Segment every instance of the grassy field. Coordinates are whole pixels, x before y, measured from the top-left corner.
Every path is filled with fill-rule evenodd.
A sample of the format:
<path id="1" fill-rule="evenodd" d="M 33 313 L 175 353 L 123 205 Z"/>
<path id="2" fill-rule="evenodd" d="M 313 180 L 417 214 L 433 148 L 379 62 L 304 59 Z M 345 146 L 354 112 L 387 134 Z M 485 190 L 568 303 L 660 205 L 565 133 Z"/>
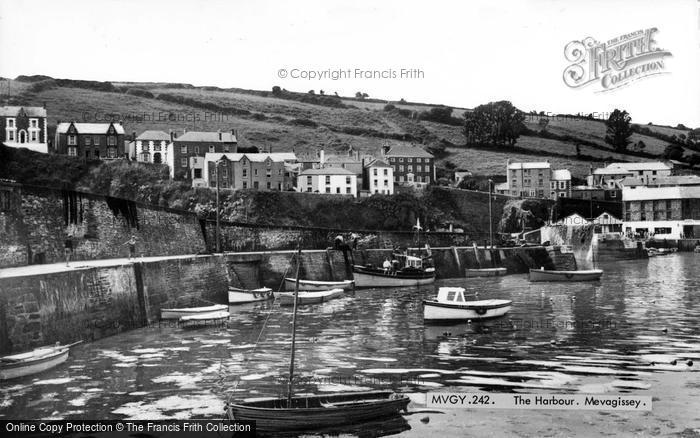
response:
<path id="1" fill-rule="evenodd" d="M 61 87 L 32 93 L 27 82 L 3 81 L 2 95 L 6 96 L 8 83 L 14 99 L 12 104 L 47 105 L 50 126 L 62 121 L 108 121 L 113 113 L 115 120 L 122 120 L 128 135 L 150 129 L 182 131 L 186 128 L 190 130 L 238 130 L 240 146 L 256 146 L 264 150 L 301 152 L 323 148 L 338 151 L 351 146 L 363 152 L 376 154 L 385 142 L 391 145 L 421 143 L 426 145 L 443 139 L 459 146 L 465 141 L 461 126 L 452 126 L 408 118 L 383 110 L 385 103 L 344 98 L 345 108 L 325 106 L 243 91 L 215 90 L 199 88 L 173 88 L 163 84 L 113 83 L 118 86 L 147 89 L 155 95 L 166 94 L 195 100 L 198 104 L 194 106 L 120 93 Z M 594 146 L 580 145 L 580 154 L 590 157 L 599 165 L 605 160 L 640 161 L 639 157 L 616 153 L 604 142 L 605 126 L 602 121 L 571 118 L 551 118 L 547 130 L 556 135 L 573 137 L 572 142 L 531 136 L 521 136 L 517 143 L 518 151 L 451 148 L 437 162 L 442 163 L 448 160 L 460 167 L 481 175 L 503 174 L 506 158 L 528 161 L 541 161 L 549 156 L 555 168 L 568 167 L 576 177 L 588 174 L 589 159 L 576 159 L 576 139 L 592 142 Z M 647 153 L 660 154 L 668 143 L 653 137 L 634 134 L 631 141 L 644 141 Z M 221 114 L 201 108 L 202 103 L 238 110 L 239 115 Z M 432 106 L 420 104 L 394 104 L 398 107 L 418 112 L 428 110 Z M 653 130 L 668 135 L 686 132 L 672 128 L 644 125 Z M 526 126 L 538 132 L 538 116 L 526 118 Z M 454 115 L 460 117 L 466 109 L 454 108 Z"/>

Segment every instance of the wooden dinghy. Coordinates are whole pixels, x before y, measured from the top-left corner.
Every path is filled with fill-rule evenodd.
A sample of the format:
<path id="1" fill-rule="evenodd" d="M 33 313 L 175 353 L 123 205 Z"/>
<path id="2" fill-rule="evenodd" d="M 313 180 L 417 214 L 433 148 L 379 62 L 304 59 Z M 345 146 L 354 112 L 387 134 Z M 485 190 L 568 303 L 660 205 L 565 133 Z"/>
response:
<path id="1" fill-rule="evenodd" d="M 208 325 L 211 324 L 223 324 L 230 317 L 230 313 L 227 311 L 217 311 L 213 312 L 205 313 L 200 313 L 189 315 L 183 316 L 179 318 L 179 324 L 185 326 L 196 326 L 200 324 Z"/>
<path id="2" fill-rule="evenodd" d="M 499 299 L 479 300 L 473 300 L 467 301 L 464 296 L 465 292 L 465 288 L 455 287 L 441 287 L 439 290 L 437 300 L 424 300 L 424 320 L 429 321 L 442 321 L 475 320 L 500 317 L 510 311 L 512 305 L 512 301 Z"/>
<path id="3" fill-rule="evenodd" d="M 301 430 L 311 430 L 338 425 L 359 423 L 398 415 L 401 411 L 405 411 L 410 400 L 407 396 L 397 394 L 391 391 L 367 391 L 363 392 L 336 393 L 320 395 L 293 397 L 291 401 L 286 398 L 248 402 L 234 403 L 228 405 L 227 410 L 232 421 L 256 421 L 256 431 L 267 432 Z"/>
<path id="4" fill-rule="evenodd" d="M 225 305 L 218 305 L 214 305 L 202 307 L 182 308 L 177 308 L 161 309 L 161 319 L 179 319 L 185 316 L 190 316 L 200 314 L 205 314 L 214 312 L 227 311 L 229 306 Z"/>
<path id="5" fill-rule="evenodd" d="M 490 268 L 468 269 L 465 270 L 465 276 L 468 278 L 480 277 L 484 277 L 503 276 L 507 274 L 507 268 L 497 267 L 499 268 Z"/>
<path id="6" fill-rule="evenodd" d="M 604 271 L 600 269 L 569 271 L 559 271 L 539 269 L 530 269 L 529 274 L 529 281 L 534 282 L 550 281 L 557 282 L 567 282 L 590 281 L 599 281 Z"/>
<path id="7" fill-rule="evenodd" d="M 228 298 L 229 304 L 241 304 L 272 299 L 274 296 L 272 289 L 264 287 L 265 288 L 251 289 L 251 290 L 229 287 L 228 294 Z"/>
<path id="8" fill-rule="evenodd" d="M 337 289 L 349 290 L 354 288 L 354 280 L 330 281 L 325 281 L 305 280 L 299 279 L 299 288 L 304 291 L 319 291 Z M 292 291 L 295 289 L 296 279 L 287 277 L 285 280 L 285 290 Z"/>
<path id="9" fill-rule="evenodd" d="M 0 380 L 13 379 L 42 372 L 52 368 L 66 361 L 71 347 L 82 342 L 82 340 L 72 344 L 64 345 L 57 344 L 53 346 L 48 346 L 40 347 L 28 352 L 8 356 L 0 357 Z"/>
<path id="10" fill-rule="evenodd" d="M 332 290 L 314 291 L 298 291 L 298 304 L 300 305 L 320 303 L 344 296 L 344 289 L 330 289 Z M 278 292 L 277 295 L 282 306 L 290 306 L 294 305 L 294 300 L 295 292 Z"/>

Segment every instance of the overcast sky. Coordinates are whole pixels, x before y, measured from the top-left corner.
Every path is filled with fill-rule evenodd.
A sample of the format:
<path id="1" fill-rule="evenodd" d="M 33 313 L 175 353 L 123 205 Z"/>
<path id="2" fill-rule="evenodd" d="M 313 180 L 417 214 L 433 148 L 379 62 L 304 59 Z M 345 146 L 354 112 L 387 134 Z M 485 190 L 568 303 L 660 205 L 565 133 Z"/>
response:
<path id="1" fill-rule="evenodd" d="M 700 128 L 700 0 L 670 0 L 492 1 L 335 1 L 324 0 L 266 1 L 118 0 L 35 1 L 0 0 L 0 77 L 14 77 L 21 74 L 44 74 L 52 77 L 95 80 L 176 82 L 267 90 L 276 85 L 295 91 L 323 90 L 349 96 L 360 90 L 374 97 L 473 107 L 490 101 L 507 99 L 525 111 L 536 109 L 555 113 L 608 112 L 617 107 L 627 109 L 637 123 L 684 124 Z M 568 42 L 590 37 L 602 42 L 640 29 L 658 28 L 655 38 L 658 47 L 673 53 L 664 59 L 665 74 L 649 77 L 617 90 L 600 93 L 600 87 L 568 88 L 561 78 L 568 64 L 563 51 Z M 289 78 L 294 70 L 393 70 L 399 74 L 402 68 L 422 70 L 420 78 L 312 80 Z M 278 70 L 286 69 L 289 75 L 282 80 Z"/>

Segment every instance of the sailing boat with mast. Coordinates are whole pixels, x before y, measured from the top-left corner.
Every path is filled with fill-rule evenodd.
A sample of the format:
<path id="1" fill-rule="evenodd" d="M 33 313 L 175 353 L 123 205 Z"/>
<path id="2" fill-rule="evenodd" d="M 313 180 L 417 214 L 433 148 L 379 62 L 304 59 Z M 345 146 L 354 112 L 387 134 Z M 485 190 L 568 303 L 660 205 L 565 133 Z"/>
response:
<path id="1" fill-rule="evenodd" d="M 236 403 L 227 403 L 226 411 L 230 421 L 256 421 L 256 432 L 307 431 L 321 429 L 346 424 L 356 424 L 387 417 L 397 416 L 401 410 L 406 411 L 410 399 L 406 396 L 390 391 L 372 391 L 335 393 L 307 396 L 294 396 L 293 389 L 297 316 L 297 310 L 299 298 L 299 270 L 301 259 L 301 246 L 297 254 L 292 327 L 292 338 L 287 397 Z"/>

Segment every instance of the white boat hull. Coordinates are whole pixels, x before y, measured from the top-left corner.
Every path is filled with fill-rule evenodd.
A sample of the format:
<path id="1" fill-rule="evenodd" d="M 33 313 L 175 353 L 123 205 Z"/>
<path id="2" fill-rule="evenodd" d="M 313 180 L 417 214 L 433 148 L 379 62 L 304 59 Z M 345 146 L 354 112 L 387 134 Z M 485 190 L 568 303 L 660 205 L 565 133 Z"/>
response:
<path id="1" fill-rule="evenodd" d="M 603 274 L 603 270 L 598 269 L 574 271 L 558 271 L 546 270 L 530 269 L 529 276 L 529 280 L 532 282 L 548 281 L 561 282 L 593 281 L 599 280 Z"/>
<path id="2" fill-rule="evenodd" d="M 442 303 L 435 301 L 424 301 L 424 320 L 430 321 L 478 320 L 483 319 L 494 318 L 502 316 L 509 312 L 511 308 L 512 302 L 508 300 L 484 300 L 480 301 L 472 301 L 461 304 Z"/>
<path id="3" fill-rule="evenodd" d="M 336 298 L 344 296 L 344 292 L 343 289 L 332 289 L 334 290 L 320 291 L 298 291 L 298 305 L 321 303 Z M 293 305 L 295 292 L 279 292 L 277 295 L 280 301 L 280 305 L 285 306 Z"/>
<path id="4" fill-rule="evenodd" d="M 247 290 L 230 288 L 228 292 L 228 300 L 229 304 L 240 304 L 261 301 L 265 301 L 273 298 L 274 294 L 270 288 L 263 288 L 251 290 Z"/>
<path id="5" fill-rule="evenodd" d="M 465 274 L 466 278 L 483 277 L 502 276 L 507 274 L 507 268 L 482 268 L 480 269 L 466 269 Z"/>
<path id="6" fill-rule="evenodd" d="M 191 324 L 206 323 L 222 323 L 230 318 L 230 313 L 226 311 L 214 311 L 216 312 L 203 313 L 183 316 L 179 319 L 179 323 L 183 325 Z"/>
<path id="7" fill-rule="evenodd" d="M 228 305 L 212 305 L 212 306 L 189 308 L 161 309 L 161 319 L 179 319 L 183 317 L 188 316 L 200 314 L 205 314 L 215 312 L 228 311 Z"/>
<path id="8" fill-rule="evenodd" d="M 69 348 L 65 347 L 59 348 L 52 353 L 30 360 L 13 363 L 4 363 L 0 364 L 0 380 L 11 379 L 22 377 L 42 372 L 52 368 L 66 361 L 69 354 Z M 48 349 L 54 347 L 48 347 Z"/>
<path id="9" fill-rule="evenodd" d="M 339 289 L 348 290 L 354 287 L 354 280 L 332 281 L 325 281 L 303 280 L 299 279 L 299 289 L 305 291 L 322 291 L 334 289 Z M 285 278 L 285 289 L 288 291 L 294 291 L 296 286 L 296 280 L 293 278 Z"/>
<path id="10" fill-rule="evenodd" d="M 382 287 L 404 287 L 417 286 L 435 283 L 435 275 L 423 278 L 404 278 L 397 276 L 385 275 L 387 276 L 374 275 L 355 271 L 353 274 L 355 282 L 355 286 L 359 288 Z"/>

